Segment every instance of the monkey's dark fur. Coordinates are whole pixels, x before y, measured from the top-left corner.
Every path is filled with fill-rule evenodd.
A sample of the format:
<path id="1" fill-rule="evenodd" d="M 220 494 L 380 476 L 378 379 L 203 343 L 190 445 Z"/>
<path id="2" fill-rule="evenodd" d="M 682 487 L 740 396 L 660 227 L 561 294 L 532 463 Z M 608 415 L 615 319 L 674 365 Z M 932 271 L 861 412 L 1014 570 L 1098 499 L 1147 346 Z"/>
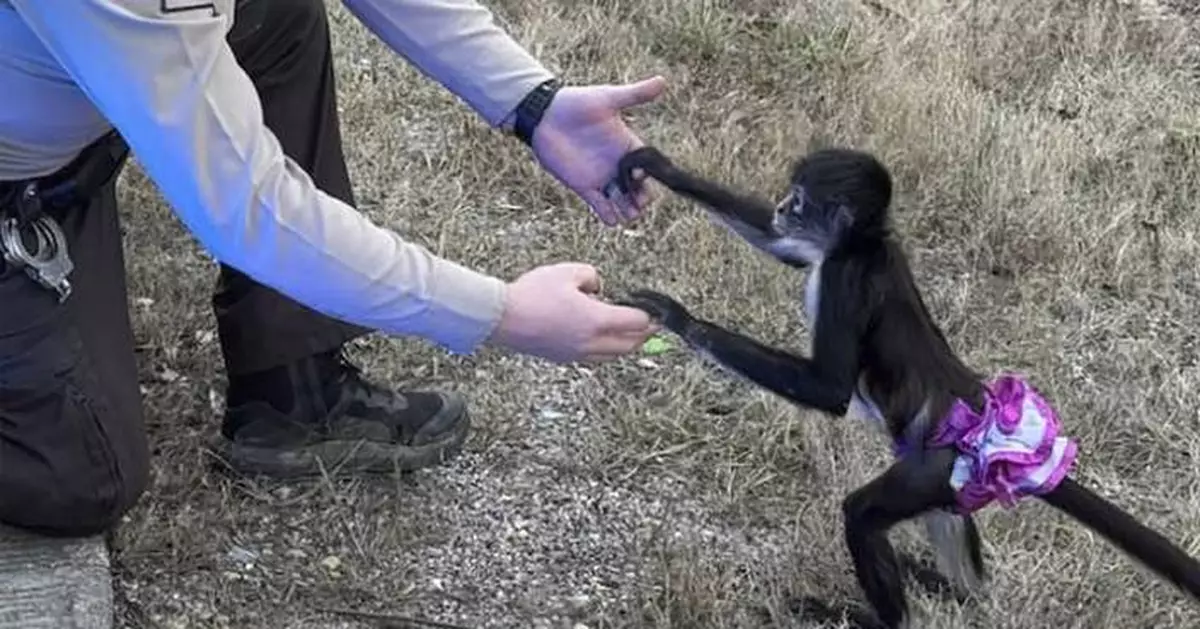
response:
<path id="1" fill-rule="evenodd" d="M 869 153 L 835 148 L 811 153 L 794 163 L 789 192 L 777 205 L 734 191 L 681 169 L 653 146 L 629 152 L 619 167 L 619 182 L 626 191 L 641 186 L 638 171 L 704 206 L 743 239 L 792 267 L 811 269 L 805 288 L 805 307 L 813 329 L 811 359 L 770 347 L 693 315 L 673 298 L 649 290 L 636 291 L 625 303 L 647 311 L 695 349 L 751 381 L 803 407 L 843 417 L 853 404 L 876 416 L 892 439 L 915 446 L 881 475 L 844 498 L 845 539 L 860 586 L 875 613 L 874 617 L 846 612 L 861 626 L 897 628 L 907 624 L 908 612 L 898 559 L 886 536 L 891 526 L 916 517 L 924 517 L 942 569 L 968 590 L 978 588 L 984 575 L 978 530 L 970 516 L 951 512 L 956 499 L 949 480 L 957 452 L 953 447 L 931 448 L 926 442 L 958 398 L 980 413 L 984 402 L 982 378 L 958 359 L 924 305 L 901 246 L 888 224 L 893 182 L 886 168 Z M 1163 536 L 1147 528 L 1119 508 L 1067 477 L 1056 488 L 1038 497 L 1096 531 L 1184 591 L 1200 598 L 1200 564 Z"/>

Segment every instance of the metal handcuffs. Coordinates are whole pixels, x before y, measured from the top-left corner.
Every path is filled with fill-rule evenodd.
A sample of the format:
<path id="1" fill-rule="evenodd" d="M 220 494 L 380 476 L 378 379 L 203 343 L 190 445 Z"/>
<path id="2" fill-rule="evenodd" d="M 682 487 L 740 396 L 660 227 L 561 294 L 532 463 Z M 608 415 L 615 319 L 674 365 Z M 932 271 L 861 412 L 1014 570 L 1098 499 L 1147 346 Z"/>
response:
<path id="1" fill-rule="evenodd" d="M 51 216 L 39 212 L 35 217 L 24 224 L 16 217 L 6 217 L 0 220 L 0 252 L 7 263 L 24 270 L 27 275 L 39 284 L 56 292 L 60 303 L 64 302 L 73 290 L 67 276 L 73 271 L 73 263 L 68 253 L 65 236 L 57 222 Z M 23 192 L 22 202 L 38 203 L 36 186 L 30 184 Z M 33 252 L 27 247 L 23 233 L 32 229 L 36 245 Z"/>

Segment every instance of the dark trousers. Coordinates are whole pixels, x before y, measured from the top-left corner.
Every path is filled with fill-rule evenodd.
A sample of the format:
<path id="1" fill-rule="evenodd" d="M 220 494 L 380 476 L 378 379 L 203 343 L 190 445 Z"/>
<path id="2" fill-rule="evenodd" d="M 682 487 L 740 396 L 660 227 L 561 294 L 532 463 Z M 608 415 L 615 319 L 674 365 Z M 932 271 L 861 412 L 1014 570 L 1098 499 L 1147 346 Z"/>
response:
<path id="1" fill-rule="evenodd" d="M 53 535 L 85 535 L 109 528 L 136 502 L 148 483 L 148 453 L 130 320 L 114 177 L 85 203 L 57 214 L 74 262 L 71 297 L 60 306 L 55 295 L 0 259 L 0 522 Z M 350 204 L 354 202 L 341 144 L 327 16 L 323 0 L 241 0 L 228 41 L 261 95 L 266 125 L 278 136 L 284 151 L 311 175 L 318 187 Z M 325 317 L 223 265 L 212 300 L 227 372 L 230 376 L 260 371 L 334 349 L 367 330 Z"/>

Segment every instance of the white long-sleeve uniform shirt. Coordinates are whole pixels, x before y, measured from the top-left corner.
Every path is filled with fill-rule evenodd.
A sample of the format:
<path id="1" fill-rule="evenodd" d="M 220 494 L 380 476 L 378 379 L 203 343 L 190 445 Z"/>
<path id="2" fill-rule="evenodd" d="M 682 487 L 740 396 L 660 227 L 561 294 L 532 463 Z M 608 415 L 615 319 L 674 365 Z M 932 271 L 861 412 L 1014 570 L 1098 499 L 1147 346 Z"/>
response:
<path id="1" fill-rule="evenodd" d="M 47 175 L 69 162 L 79 150 L 115 126 L 183 222 L 215 257 L 319 311 L 391 334 L 419 335 L 457 352 L 470 352 L 491 333 L 503 310 L 504 282 L 443 259 L 375 224 L 339 200 L 317 189 L 307 174 L 283 153 L 277 139 L 264 125 L 256 91 L 224 39 L 235 17 L 233 0 L 0 0 L 0 181 Z M 460 97 L 490 124 L 497 125 L 527 92 L 552 74 L 493 23 L 492 14 L 473 0 L 344 0 L 346 6 L 391 48 Z"/>

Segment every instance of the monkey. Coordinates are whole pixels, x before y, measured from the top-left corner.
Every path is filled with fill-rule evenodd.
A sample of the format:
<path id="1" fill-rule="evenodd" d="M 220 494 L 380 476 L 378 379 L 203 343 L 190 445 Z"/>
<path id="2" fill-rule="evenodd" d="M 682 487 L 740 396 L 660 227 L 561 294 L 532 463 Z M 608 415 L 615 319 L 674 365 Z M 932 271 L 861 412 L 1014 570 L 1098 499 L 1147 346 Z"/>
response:
<path id="1" fill-rule="evenodd" d="M 1060 433 L 1058 416 L 1046 398 L 1021 375 L 1003 372 L 987 380 L 959 359 L 923 301 L 903 247 L 889 217 L 893 191 L 892 175 L 879 159 L 869 152 L 840 147 L 815 150 L 793 160 L 788 188 L 777 203 L 731 189 L 681 168 L 654 146 L 643 146 L 627 153 L 619 162 L 616 184 L 625 192 L 641 187 L 648 177 L 701 206 L 732 232 L 774 260 L 805 273 L 802 308 L 811 325 L 811 355 L 807 357 L 766 344 L 695 315 L 669 295 L 647 289 L 634 290 L 618 302 L 645 311 L 693 349 L 723 367 L 795 405 L 835 417 L 863 414 L 892 440 L 894 460 L 886 470 L 844 497 L 842 504 L 844 538 L 859 586 L 873 614 L 844 609 L 836 616 L 849 618 L 860 627 L 895 629 L 908 626 L 909 614 L 902 578 L 903 562 L 887 539 L 892 526 L 922 517 L 941 570 L 969 592 L 977 592 L 986 580 L 979 529 L 971 515 L 994 501 L 1009 509 L 1028 496 L 1037 497 L 1095 531 L 1183 591 L 1200 599 L 1200 564 L 1173 543 L 1073 478 L 1077 441 Z M 817 613 L 835 614 L 832 607 L 810 598 L 806 605 Z"/>

